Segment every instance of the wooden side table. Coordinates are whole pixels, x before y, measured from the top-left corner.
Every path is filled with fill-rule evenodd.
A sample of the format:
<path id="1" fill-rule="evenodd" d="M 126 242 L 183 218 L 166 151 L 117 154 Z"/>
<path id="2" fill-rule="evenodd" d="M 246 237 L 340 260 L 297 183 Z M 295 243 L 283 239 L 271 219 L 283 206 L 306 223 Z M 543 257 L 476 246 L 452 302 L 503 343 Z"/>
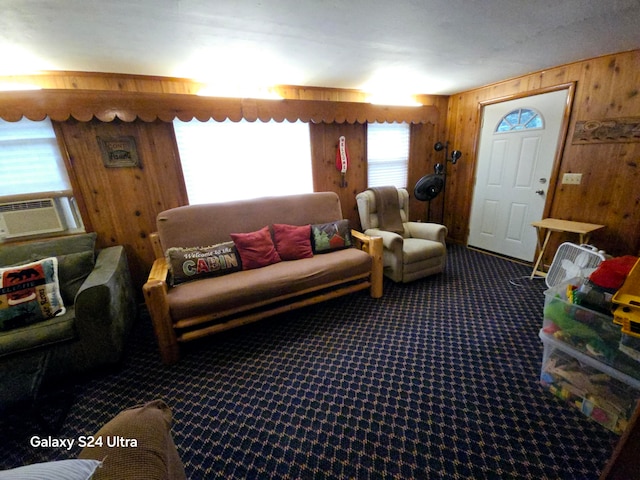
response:
<path id="1" fill-rule="evenodd" d="M 592 232 L 605 227 L 605 225 L 593 224 L 551 218 L 547 218 L 542 220 L 534 222 L 531 225 L 537 229 L 537 237 L 539 253 L 530 278 L 533 279 L 536 274 L 540 274 L 542 276 L 546 276 L 545 272 L 538 270 L 550 238 L 552 232 L 557 232 L 574 233 L 579 235 L 579 243 L 584 244 L 588 243 L 590 235 Z"/>

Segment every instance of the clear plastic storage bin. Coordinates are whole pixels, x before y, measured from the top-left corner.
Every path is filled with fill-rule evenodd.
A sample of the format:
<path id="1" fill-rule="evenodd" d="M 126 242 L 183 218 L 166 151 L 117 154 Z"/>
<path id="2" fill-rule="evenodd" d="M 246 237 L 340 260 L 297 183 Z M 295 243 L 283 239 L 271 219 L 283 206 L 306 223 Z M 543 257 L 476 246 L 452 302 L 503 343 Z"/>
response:
<path id="1" fill-rule="evenodd" d="M 540 330 L 540 337 L 544 345 L 543 364 L 540 379 L 542 386 L 557 397 L 563 399 L 570 405 L 617 434 L 621 434 L 626 428 L 640 397 L 640 381 L 621 372 L 575 349 Z"/>
<path id="2" fill-rule="evenodd" d="M 621 327 L 613 323 L 613 316 L 568 301 L 568 287 L 581 285 L 581 280 L 575 279 L 562 284 L 552 287 L 545 291 L 543 331 L 550 336 L 597 360 L 610 366 L 630 376 L 640 380 L 640 364 L 621 351 L 620 347 L 622 336 Z"/>

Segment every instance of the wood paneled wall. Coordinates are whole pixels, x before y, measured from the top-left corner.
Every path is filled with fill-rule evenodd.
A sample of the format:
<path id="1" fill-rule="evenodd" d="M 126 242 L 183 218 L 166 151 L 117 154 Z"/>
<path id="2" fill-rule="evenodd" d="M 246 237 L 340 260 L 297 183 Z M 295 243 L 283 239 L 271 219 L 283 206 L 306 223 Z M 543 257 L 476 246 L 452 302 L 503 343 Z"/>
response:
<path id="1" fill-rule="evenodd" d="M 433 146 L 436 141 L 449 141 L 451 149 L 461 150 L 464 157 L 455 165 L 447 164 L 446 197 L 439 196 L 431 203 L 430 220 L 444 223 L 449 229 L 449 240 L 466 244 L 474 179 L 480 103 L 538 91 L 553 86 L 575 82 L 575 94 L 568 135 L 558 173 L 574 172 L 583 174 L 582 185 L 555 185 L 552 204 L 547 205 L 548 215 L 607 225 L 607 229 L 592 236 L 593 243 L 614 255 L 640 253 L 640 180 L 638 170 L 640 143 L 572 145 L 571 136 L 576 120 L 640 116 L 640 49 L 561 66 L 448 97 L 423 95 L 420 99 L 423 104 L 436 106 L 441 114 L 436 124 L 413 125 L 409 173 L 409 190 L 425 174 L 433 173 L 435 164 L 443 161 L 442 152 L 435 152 Z M 70 121 L 55 123 L 69 154 L 68 166 L 87 227 L 97 232 L 100 245 L 125 244 L 136 283 L 141 286 L 154 258 L 146 235 L 155 230 L 155 217 L 161 210 L 188 203 L 171 124 L 160 122 L 82 122 Z M 329 190 L 339 193 L 346 218 L 360 226 L 354 196 L 366 188 L 366 126 L 359 124 L 320 124 L 311 124 L 314 187 L 316 191 Z M 44 88 L 192 94 L 201 86 L 187 80 L 119 75 L 70 72 L 3 78 L 38 85 Z M 134 135 L 138 145 L 143 168 L 108 169 L 103 166 L 96 135 Z M 278 88 L 285 98 L 333 101 L 364 101 L 362 92 L 347 90 L 284 86 Z M 346 188 L 340 187 L 340 175 L 335 166 L 335 151 L 339 135 L 346 136 L 351 162 Z M 412 220 L 426 220 L 428 204 L 411 200 Z M 440 214 L 445 201 L 444 219 Z"/>
<path id="2" fill-rule="evenodd" d="M 200 83 L 177 78 L 117 74 L 93 72 L 74 72 L 52 71 L 33 74 L 17 75 L 0 77 L 3 83 L 14 83 L 18 85 L 31 85 L 46 89 L 75 90 L 101 90 L 131 92 L 190 94 L 196 94 L 204 85 Z"/>
<path id="3" fill-rule="evenodd" d="M 355 199 L 355 195 L 367 188 L 366 143 L 366 125 L 360 124 L 332 124 L 321 123 L 317 124 L 310 124 L 312 160 L 314 183 L 314 191 L 334 191 L 339 195 L 343 212 L 354 228 L 360 229 L 360 222 Z M 349 168 L 345 176 L 346 186 L 341 186 L 341 174 L 335 166 L 338 140 L 344 134 L 349 157 Z"/>
<path id="4" fill-rule="evenodd" d="M 160 122 L 148 123 L 139 121 L 131 123 L 117 121 L 106 123 L 97 121 L 81 122 L 71 120 L 66 122 L 55 122 L 67 150 L 70 178 L 87 230 L 98 233 L 98 246 L 103 247 L 120 244 L 125 246 L 135 286 L 141 287 L 154 259 L 152 248 L 148 235 L 156 230 L 155 220 L 158 212 L 188 203 L 173 131 L 172 124 Z M 104 166 L 97 136 L 106 137 L 131 136 L 135 137 L 141 167 L 109 168 Z"/>
<path id="5" fill-rule="evenodd" d="M 314 185 L 314 191 L 335 191 L 340 197 L 344 215 L 356 229 L 361 229 L 355 196 L 367 188 L 367 165 L 366 124 L 310 124 L 311 133 Z M 423 175 L 433 173 L 435 164 L 441 160 L 433 149 L 433 145 L 443 137 L 444 121 L 437 124 L 411 124 L 411 140 L 409 150 L 409 167 L 407 189 L 413 198 L 413 187 Z M 347 186 L 341 187 L 341 173 L 335 168 L 336 150 L 340 135 L 345 135 L 350 161 L 350 165 L 346 178 Z M 410 218 L 415 221 L 427 221 L 427 203 L 410 199 Z M 434 199 L 431 209 L 430 221 L 441 222 L 441 198 Z"/>
<path id="6" fill-rule="evenodd" d="M 575 95 L 563 154 L 559 163 L 558 180 L 550 193 L 546 210 L 547 216 L 607 225 L 605 229 L 594 234 L 590 242 L 613 255 L 640 254 L 640 143 L 610 143 L 579 145 L 572 143 L 572 134 L 577 121 L 625 117 L 640 117 L 640 49 L 574 63 L 509 80 L 459 94 L 450 97 L 447 115 L 448 137 L 453 147 L 462 151 L 463 157 L 455 166 L 448 166 L 445 224 L 449 227 L 450 240 L 466 244 L 476 164 L 477 135 L 479 127 L 481 103 L 536 92 L 549 87 L 575 82 Z M 561 185 L 562 173 L 583 173 L 581 185 Z M 577 241 L 574 237 L 556 238 L 555 244 L 562 240 Z M 550 248 L 550 258 L 544 259 L 548 265 L 556 248 Z"/>
<path id="7" fill-rule="evenodd" d="M 443 223 L 443 212 L 442 205 L 444 196 L 440 195 L 430 202 L 417 201 L 413 196 L 413 189 L 419 179 L 425 175 L 434 173 L 436 164 L 443 161 L 442 153 L 437 152 L 433 149 L 436 142 L 445 141 L 444 121 L 437 124 L 411 124 L 410 159 L 408 173 L 408 189 L 410 197 L 410 220 L 428 222 Z M 445 112 L 447 107 L 441 106 L 440 111 Z"/>
<path id="8" fill-rule="evenodd" d="M 171 123 L 134 121 L 82 122 L 70 119 L 63 122 L 55 122 L 55 127 L 68 156 L 67 166 L 87 230 L 97 232 L 99 247 L 122 244 L 126 247 L 134 280 L 139 292 L 154 259 L 148 235 L 155 230 L 156 215 L 163 210 L 188 203 L 175 140 Z M 314 185 L 314 191 L 335 191 L 340 197 L 344 214 L 356 229 L 360 226 L 354 195 L 367 188 L 366 149 L 366 124 L 310 123 Z M 187 80 L 93 73 L 53 72 L 47 74 L 6 78 L 2 79 L 38 85 L 45 89 L 94 90 L 175 94 L 193 94 L 201 87 Z M 437 124 L 413 125 L 410 164 L 410 189 L 421 176 L 432 171 L 437 159 L 432 147 L 435 142 L 441 140 L 445 127 L 444 118 L 448 97 L 423 95 L 419 98 L 423 104 L 436 106 L 441 114 Z M 96 136 L 133 136 L 136 140 L 142 168 L 105 168 Z M 360 91 L 286 86 L 277 89 L 287 99 L 360 102 L 366 100 Z M 350 159 L 346 188 L 340 186 L 341 176 L 335 166 L 336 145 L 341 134 L 346 136 Z M 419 202 L 412 202 L 412 216 L 423 220 L 425 206 Z"/>

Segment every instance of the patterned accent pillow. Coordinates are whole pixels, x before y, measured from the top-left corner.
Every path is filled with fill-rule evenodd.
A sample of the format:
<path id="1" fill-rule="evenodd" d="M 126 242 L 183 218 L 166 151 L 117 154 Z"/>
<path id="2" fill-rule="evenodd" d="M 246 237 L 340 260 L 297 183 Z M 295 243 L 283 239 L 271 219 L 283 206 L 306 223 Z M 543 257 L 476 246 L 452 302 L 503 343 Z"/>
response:
<path id="1" fill-rule="evenodd" d="M 349 221 L 346 219 L 323 224 L 316 224 L 311 226 L 313 253 L 325 253 L 350 247 L 352 246 L 351 231 Z"/>
<path id="2" fill-rule="evenodd" d="M 169 284 L 175 286 L 188 281 L 211 276 L 219 276 L 242 270 L 242 266 L 239 254 L 233 242 L 226 242 L 212 246 L 187 248 L 175 247 L 167 249 L 166 254 L 167 261 L 169 265 L 170 275 Z"/>
<path id="3" fill-rule="evenodd" d="M 58 260 L 58 278 L 63 301 L 67 307 L 75 302 L 75 297 L 84 282 L 93 270 L 95 265 L 95 249 L 96 233 L 89 233 L 54 238 L 41 241 L 27 242 L 23 244 L 1 246 L 0 251 L 0 267 L 17 266 L 30 262 L 34 262 L 55 256 Z"/>
<path id="4" fill-rule="evenodd" d="M 0 268 L 0 330 L 8 330 L 24 326 L 51 318 L 57 315 L 62 315 L 66 311 L 60 291 L 58 279 L 58 260 L 53 257 L 34 262 L 19 266 Z"/>

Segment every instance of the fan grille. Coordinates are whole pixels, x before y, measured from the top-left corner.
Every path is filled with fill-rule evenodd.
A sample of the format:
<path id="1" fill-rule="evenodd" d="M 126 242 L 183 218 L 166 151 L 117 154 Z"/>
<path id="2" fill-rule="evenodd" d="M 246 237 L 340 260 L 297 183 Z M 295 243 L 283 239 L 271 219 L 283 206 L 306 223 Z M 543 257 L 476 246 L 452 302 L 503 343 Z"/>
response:
<path id="1" fill-rule="evenodd" d="M 577 245 L 569 242 L 565 242 L 558 247 L 548 273 L 545 280 L 548 287 L 552 287 L 557 285 L 572 278 L 579 277 L 587 277 L 605 258 L 604 253 L 589 245 Z"/>

